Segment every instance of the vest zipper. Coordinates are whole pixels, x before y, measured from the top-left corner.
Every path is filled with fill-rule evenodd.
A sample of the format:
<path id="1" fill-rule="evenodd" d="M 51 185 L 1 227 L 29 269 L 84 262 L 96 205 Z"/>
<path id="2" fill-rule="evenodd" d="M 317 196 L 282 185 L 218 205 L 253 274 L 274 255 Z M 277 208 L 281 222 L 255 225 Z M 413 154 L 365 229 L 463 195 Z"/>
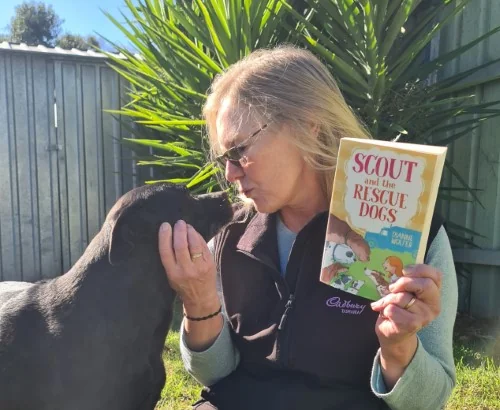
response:
<path id="1" fill-rule="evenodd" d="M 282 316 L 278 327 L 278 331 L 281 331 L 283 328 L 285 324 L 286 320 L 288 316 L 289 311 L 293 308 L 294 302 L 295 299 L 294 294 L 290 294 L 289 298 L 285 306 L 285 310 Z"/>
<path id="2" fill-rule="evenodd" d="M 242 250 L 237 250 L 240 252 L 270 268 L 275 276 L 275 281 L 276 283 L 280 282 L 288 296 L 287 302 L 285 305 L 285 310 L 280 320 L 277 331 L 278 331 L 277 341 L 280 345 L 283 344 L 283 351 L 281 348 L 277 353 L 276 362 L 284 364 L 282 363 L 288 362 L 288 353 L 290 341 L 285 338 L 285 332 L 288 332 L 288 337 L 290 333 L 290 326 L 286 330 L 284 327 L 290 311 L 294 307 L 295 295 L 290 290 L 286 281 L 278 270 L 272 265 L 256 257 L 250 253 Z M 278 288 L 278 292 L 282 295 L 279 285 Z"/>

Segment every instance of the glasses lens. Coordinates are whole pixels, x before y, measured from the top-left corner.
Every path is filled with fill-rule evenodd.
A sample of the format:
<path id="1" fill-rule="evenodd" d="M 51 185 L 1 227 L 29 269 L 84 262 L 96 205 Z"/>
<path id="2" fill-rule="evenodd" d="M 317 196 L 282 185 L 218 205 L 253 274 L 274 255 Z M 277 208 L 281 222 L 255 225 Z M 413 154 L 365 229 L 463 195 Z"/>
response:
<path id="1" fill-rule="evenodd" d="M 241 167 L 242 166 L 241 162 L 242 158 L 241 153 L 244 149 L 244 147 L 234 147 L 229 150 L 220 156 L 216 158 L 217 162 L 225 169 L 227 161 L 231 162 L 231 164 L 236 165 L 234 166 Z"/>
<path id="2" fill-rule="evenodd" d="M 239 161 L 241 158 L 241 153 L 244 149 L 244 147 L 234 147 L 227 151 L 226 155 L 229 161 L 230 160 L 232 162 Z"/>
<path id="3" fill-rule="evenodd" d="M 242 167 L 241 161 L 239 160 L 231 159 L 227 160 L 232 164 L 240 168 Z"/>
<path id="4" fill-rule="evenodd" d="M 239 159 L 231 158 L 226 154 L 216 158 L 217 163 L 219 164 L 221 168 L 225 169 L 228 161 L 233 165 L 240 167 L 242 166 Z"/>

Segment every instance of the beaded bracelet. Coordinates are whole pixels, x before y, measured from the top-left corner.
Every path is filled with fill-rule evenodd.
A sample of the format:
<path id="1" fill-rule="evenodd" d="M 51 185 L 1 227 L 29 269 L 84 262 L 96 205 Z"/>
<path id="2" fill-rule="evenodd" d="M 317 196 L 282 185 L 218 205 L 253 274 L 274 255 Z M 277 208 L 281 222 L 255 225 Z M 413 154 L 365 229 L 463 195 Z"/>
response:
<path id="1" fill-rule="evenodd" d="M 203 317 L 193 317 L 187 316 L 184 312 L 184 317 L 189 320 L 194 321 L 203 321 L 211 318 L 216 316 L 221 313 L 222 309 L 222 306 L 220 306 L 218 310 L 215 312 L 207 316 Z"/>

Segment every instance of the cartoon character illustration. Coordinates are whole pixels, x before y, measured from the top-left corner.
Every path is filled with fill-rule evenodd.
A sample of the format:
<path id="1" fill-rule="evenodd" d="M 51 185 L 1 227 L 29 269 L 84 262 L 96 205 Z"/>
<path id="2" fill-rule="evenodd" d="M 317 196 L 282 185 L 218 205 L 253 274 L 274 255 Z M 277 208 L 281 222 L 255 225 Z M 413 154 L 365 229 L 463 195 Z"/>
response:
<path id="1" fill-rule="evenodd" d="M 333 263 L 339 263 L 345 265 L 349 265 L 353 264 L 357 260 L 356 256 L 353 251 L 348 245 L 342 244 L 338 244 L 334 242 L 329 241 L 325 241 L 325 248 L 323 266 L 327 266 Z"/>
<path id="2" fill-rule="evenodd" d="M 344 273 L 348 271 L 348 269 L 341 264 L 339 263 L 333 263 L 329 265 L 322 268 L 320 277 L 322 282 L 329 284 L 331 284 L 332 280 L 338 276 L 339 274 Z"/>
<path id="3" fill-rule="evenodd" d="M 338 244 L 343 244 L 348 246 L 354 254 L 357 260 L 365 262 L 369 261 L 371 249 L 370 248 L 367 241 L 358 233 L 345 221 L 344 221 L 335 215 L 331 213 L 329 215 L 326 237 L 326 241 L 332 242 Z"/>
<path id="4" fill-rule="evenodd" d="M 401 259 L 399 257 L 395 256 L 388 256 L 383 263 L 383 267 L 385 271 L 391 275 L 390 278 L 391 283 L 396 281 L 398 278 L 403 276 L 403 263 Z"/>
<path id="5" fill-rule="evenodd" d="M 369 277 L 373 282 L 376 286 L 377 292 L 379 293 L 381 297 L 385 296 L 390 293 L 388 287 L 390 283 L 390 282 L 386 280 L 383 273 L 367 268 L 365 268 L 364 271 L 365 275 Z"/>
<path id="6" fill-rule="evenodd" d="M 359 280 L 354 280 L 350 285 L 350 287 L 346 289 L 347 292 L 357 295 L 362 286 L 364 285 L 365 281 Z"/>
<path id="7" fill-rule="evenodd" d="M 347 285 L 352 281 L 353 277 L 349 275 L 341 274 L 335 280 L 332 285 L 335 288 L 343 290 L 346 290 L 346 285 Z"/>

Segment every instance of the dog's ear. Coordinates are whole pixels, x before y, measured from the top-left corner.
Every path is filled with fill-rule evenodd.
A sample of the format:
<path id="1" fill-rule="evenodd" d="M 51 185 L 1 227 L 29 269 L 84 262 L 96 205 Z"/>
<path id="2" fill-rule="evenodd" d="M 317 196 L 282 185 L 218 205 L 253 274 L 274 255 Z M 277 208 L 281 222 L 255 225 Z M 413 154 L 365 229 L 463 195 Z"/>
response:
<path id="1" fill-rule="evenodd" d="M 127 220 L 127 209 L 124 209 L 115 220 L 111 227 L 111 231 L 109 237 L 108 256 L 110 265 L 119 265 L 125 261 L 130 254 L 134 247 L 133 238 L 133 232 L 128 225 Z"/>

